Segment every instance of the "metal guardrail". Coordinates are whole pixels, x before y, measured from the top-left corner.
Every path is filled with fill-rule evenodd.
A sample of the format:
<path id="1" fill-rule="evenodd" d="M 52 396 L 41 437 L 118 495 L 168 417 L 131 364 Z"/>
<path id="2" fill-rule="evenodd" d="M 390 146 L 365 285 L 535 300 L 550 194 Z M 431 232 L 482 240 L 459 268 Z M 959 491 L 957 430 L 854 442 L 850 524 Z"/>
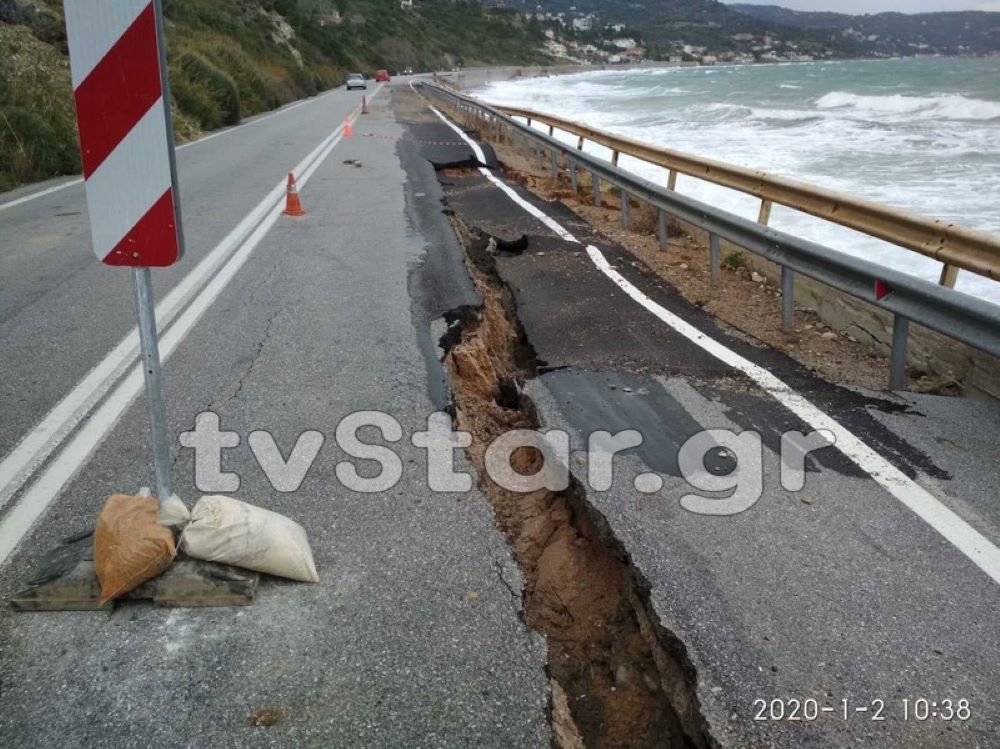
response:
<path id="1" fill-rule="evenodd" d="M 599 205 L 602 180 L 620 190 L 622 197 L 622 222 L 627 226 L 629 197 L 645 202 L 658 210 L 660 244 L 666 248 L 666 226 L 669 215 L 708 231 L 710 238 L 710 264 L 713 281 L 721 277 L 719 239 L 724 239 L 781 266 L 783 322 L 786 331 L 792 330 L 794 306 L 794 278 L 797 273 L 853 296 L 893 315 L 894 320 L 890 367 L 890 389 L 904 388 L 908 329 L 911 321 L 989 354 L 1000 358 L 1000 306 L 907 274 L 774 229 L 701 202 L 651 182 L 602 159 L 574 148 L 517 120 L 500 109 L 434 84 L 422 83 L 422 88 L 494 131 L 494 136 L 516 134 L 534 146 L 536 157 L 546 153 L 554 174 L 558 174 L 558 156 L 564 160 L 575 190 L 580 168 L 590 173 L 595 201 Z"/>
<path id="2" fill-rule="evenodd" d="M 888 206 L 779 176 L 665 148 L 597 129 L 553 115 L 519 107 L 497 106 L 499 110 L 509 115 L 549 125 L 549 136 L 556 129 L 578 136 L 578 150 L 587 139 L 612 150 L 612 163 L 616 164 L 620 153 L 668 169 L 668 187 L 673 188 L 679 173 L 745 193 L 761 200 L 759 223 L 768 224 L 772 204 L 782 205 L 870 235 L 944 263 L 941 278 L 941 285 L 954 286 L 959 268 L 1000 281 L 1000 236 L 899 210 Z"/>

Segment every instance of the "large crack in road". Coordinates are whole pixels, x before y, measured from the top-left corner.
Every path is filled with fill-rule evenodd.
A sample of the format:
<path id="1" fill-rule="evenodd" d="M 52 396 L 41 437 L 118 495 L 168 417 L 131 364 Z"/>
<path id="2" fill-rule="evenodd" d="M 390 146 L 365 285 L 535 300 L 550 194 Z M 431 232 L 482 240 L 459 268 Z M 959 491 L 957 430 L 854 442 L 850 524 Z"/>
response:
<path id="1" fill-rule="evenodd" d="M 468 454 L 479 475 L 481 488 L 492 503 L 498 524 L 509 541 L 525 579 L 524 608 L 527 624 L 545 636 L 553 688 L 553 733 L 561 747 L 700 747 L 712 745 L 698 712 L 693 688 L 694 672 L 683 656 L 683 646 L 653 625 L 648 613 L 644 584 L 598 512 L 587 501 L 584 489 L 576 483 L 564 492 L 541 490 L 524 495 L 508 491 L 492 481 L 484 469 L 485 451 L 494 438 L 512 429 L 535 429 L 539 425 L 531 402 L 521 393 L 517 383 L 536 375 L 534 354 L 518 322 L 512 295 L 497 275 L 492 260 L 496 240 L 466 226 L 454 215 L 453 222 L 466 251 L 468 268 L 485 303 L 476 316 L 466 316 L 458 337 L 449 341 L 445 361 L 453 390 L 457 427 L 474 436 Z M 541 455 L 533 449 L 515 451 L 511 466 L 529 476 L 541 469 Z"/>

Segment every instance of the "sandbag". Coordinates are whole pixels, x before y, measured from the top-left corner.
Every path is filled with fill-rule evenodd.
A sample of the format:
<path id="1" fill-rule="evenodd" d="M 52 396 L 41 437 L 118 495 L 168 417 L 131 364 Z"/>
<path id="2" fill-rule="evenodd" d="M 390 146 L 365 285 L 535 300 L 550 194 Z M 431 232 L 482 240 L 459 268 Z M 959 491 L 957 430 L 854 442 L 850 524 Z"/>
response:
<path id="1" fill-rule="evenodd" d="M 148 496 L 112 495 L 105 503 L 98 518 L 94 536 L 94 556 L 95 570 L 101 585 L 101 603 L 105 603 L 128 592 L 165 571 L 171 564 L 176 554 L 173 532 L 157 522 L 158 504 L 155 498 Z"/>
<path id="2" fill-rule="evenodd" d="M 184 530 L 181 539 L 181 550 L 193 558 L 236 566 L 302 582 L 318 582 L 319 580 L 305 530 L 297 523 L 282 515 L 226 496 L 207 495 L 200 498 L 191 511 L 191 521 Z"/>

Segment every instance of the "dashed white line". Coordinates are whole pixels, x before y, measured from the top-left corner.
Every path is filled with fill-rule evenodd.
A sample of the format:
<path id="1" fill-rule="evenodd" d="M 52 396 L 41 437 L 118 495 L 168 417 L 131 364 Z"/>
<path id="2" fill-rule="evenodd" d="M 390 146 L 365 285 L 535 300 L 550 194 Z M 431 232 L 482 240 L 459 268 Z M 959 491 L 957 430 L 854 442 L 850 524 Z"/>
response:
<path id="1" fill-rule="evenodd" d="M 613 268 L 597 247 L 587 246 L 588 256 L 596 267 L 632 299 L 667 325 L 714 357 L 743 373 L 814 430 L 830 430 L 836 437 L 835 447 L 881 486 L 942 536 L 982 570 L 995 582 L 1000 583 L 1000 549 L 963 519 L 925 489 L 894 466 L 850 431 L 766 369 L 755 364 L 699 330 L 648 297 Z M 480 168 L 480 172 L 521 207 L 534 216 L 544 215 L 544 223 L 568 241 L 579 241 L 553 219 L 526 201 L 488 169 Z M 431 110 L 467 143 L 481 163 L 486 163 L 480 146 L 435 108 Z"/>

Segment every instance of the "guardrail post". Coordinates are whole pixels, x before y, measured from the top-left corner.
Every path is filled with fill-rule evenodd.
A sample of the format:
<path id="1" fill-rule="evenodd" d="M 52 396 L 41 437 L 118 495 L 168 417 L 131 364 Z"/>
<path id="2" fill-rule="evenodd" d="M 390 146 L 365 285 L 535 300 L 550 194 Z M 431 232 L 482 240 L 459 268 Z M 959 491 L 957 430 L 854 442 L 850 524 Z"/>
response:
<path id="1" fill-rule="evenodd" d="M 584 138 L 581 134 L 578 139 L 577 150 L 581 150 L 582 151 L 584 147 Z"/>
<path id="2" fill-rule="evenodd" d="M 904 390 L 906 385 L 906 367 L 909 319 L 895 313 L 890 360 L 890 375 L 889 386 L 890 390 Z"/>
<path id="3" fill-rule="evenodd" d="M 541 161 L 541 150 L 540 146 L 536 143 L 534 147 L 535 160 L 537 161 Z"/>
<path id="4" fill-rule="evenodd" d="M 668 237 L 667 214 L 662 210 L 658 210 L 658 224 L 659 242 L 661 250 L 666 250 L 668 246 Z"/>
<path id="5" fill-rule="evenodd" d="M 532 125 L 532 121 L 530 117 L 527 117 L 526 119 L 526 123 L 527 127 L 531 127 Z"/>
<path id="6" fill-rule="evenodd" d="M 613 150 L 612 154 L 612 158 L 611 162 L 613 166 L 618 166 L 619 157 L 619 153 L 617 150 Z"/>
<path id="7" fill-rule="evenodd" d="M 551 138 L 554 134 L 554 127 L 550 124 L 548 130 L 548 134 Z"/>
<path id="8" fill-rule="evenodd" d="M 570 161 L 569 166 L 570 176 L 572 189 L 575 195 L 578 191 L 578 186 L 576 166 L 575 162 Z"/>
<path id="9" fill-rule="evenodd" d="M 592 174 L 593 200 L 596 207 L 601 207 L 600 178 L 594 173 Z"/>
<path id="10" fill-rule="evenodd" d="M 557 154 L 554 148 L 550 152 L 550 163 L 551 171 L 553 179 L 558 179 L 559 169 L 557 159 Z"/>
<path id="11" fill-rule="evenodd" d="M 720 279 L 721 274 L 720 259 L 720 246 L 719 237 L 714 234 L 710 234 L 710 274 L 712 284 L 717 283 Z"/>
<path id="12" fill-rule="evenodd" d="M 948 264 L 945 264 L 942 269 L 939 284 L 948 288 L 954 288 L 956 284 L 959 271 L 959 268 Z"/>
<path id="13" fill-rule="evenodd" d="M 782 297 L 782 327 L 784 332 L 789 334 L 794 331 L 794 284 L 795 276 L 794 272 L 786 266 L 781 266 L 781 273 Z"/>
<path id="14" fill-rule="evenodd" d="M 762 201 L 758 219 L 758 223 L 767 226 L 769 223 L 772 207 L 772 202 L 766 199 Z"/>
<path id="15" fill-rule="evenodd" d="M 621 224 L 624 229 L 628 230 L 629 226 L 629 195 L 623 187 L 620 192 L 621 194 Z"/>
<path id="16" fill-rule="evenodd" d="M 677 174 L 676 170 L 670 170 L 668 176 L 667 188 L 671 190 L 676 190 Z"/>

